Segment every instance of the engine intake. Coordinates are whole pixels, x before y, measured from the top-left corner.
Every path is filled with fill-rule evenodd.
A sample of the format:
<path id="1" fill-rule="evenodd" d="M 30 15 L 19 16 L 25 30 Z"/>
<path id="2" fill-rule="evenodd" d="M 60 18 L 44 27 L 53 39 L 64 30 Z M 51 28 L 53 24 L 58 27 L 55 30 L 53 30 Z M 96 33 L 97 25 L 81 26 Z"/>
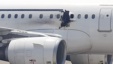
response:
<path id="1" fill-rule="evenodd" d="M 7 51 L 9 52 L 5 55 L 8 56 L 8 59 L 11 64 L 29 64 L 33 63 L 38 64 L 64 64 L 66 57 L 66 45 L 65 41 L 60 38 L 54 37 L 34 37 L 30 38 L 23 38 L 12 40 L 9 45 Z"/>

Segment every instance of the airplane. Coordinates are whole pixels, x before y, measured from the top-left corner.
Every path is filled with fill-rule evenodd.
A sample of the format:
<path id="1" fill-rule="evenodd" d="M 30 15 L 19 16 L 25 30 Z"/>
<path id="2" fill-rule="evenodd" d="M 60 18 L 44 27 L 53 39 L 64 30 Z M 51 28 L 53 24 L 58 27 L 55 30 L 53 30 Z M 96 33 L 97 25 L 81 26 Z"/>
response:
<path id="1" fill-rule="evenodd" d="M 112 29 L 113 31 L 113 15 L 113 6 L 111 5 L 101 5 L 87 6 L 67 5 L 36 5 L 35 7 L 29 6 L 31 5 L 25 6 L 2 6 L 1 4 L 0 9 L 0 43 L 0 59 L 3 60 L 9 61 L 12 64 L 63 64 L 65 63 L 66 55 L 70 55 L 72 60 L 70 61 L 74 64 L 75 63 L 74 59 L 77 58 L 72 55 L 83 54 L 106 54 L 110 55 L 113 54 L 113 35 Z"/>

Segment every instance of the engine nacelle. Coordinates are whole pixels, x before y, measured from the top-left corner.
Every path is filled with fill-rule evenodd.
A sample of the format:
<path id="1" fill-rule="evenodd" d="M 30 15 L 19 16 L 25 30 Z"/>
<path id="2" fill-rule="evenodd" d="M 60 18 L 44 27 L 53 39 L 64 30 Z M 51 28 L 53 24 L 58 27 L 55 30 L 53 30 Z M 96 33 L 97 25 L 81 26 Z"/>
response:
<path id="1" fill-rule="evenodd" d="M 60 38 L 54 37 L 32 37 L 30 38 L 24 38 L 16 39 L 11 41 L 7 50 L 8 52 L 8 54 L 6 54 L 8 57 L 9 62 L 12 64 L 64 64 L 66 56 L 66 45 L 65 41 Z"/>

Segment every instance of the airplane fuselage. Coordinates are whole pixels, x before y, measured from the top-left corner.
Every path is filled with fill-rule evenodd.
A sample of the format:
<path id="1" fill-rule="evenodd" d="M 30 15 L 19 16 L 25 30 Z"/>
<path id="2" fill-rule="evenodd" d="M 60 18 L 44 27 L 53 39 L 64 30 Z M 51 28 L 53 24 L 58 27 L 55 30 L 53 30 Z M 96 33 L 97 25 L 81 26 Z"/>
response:
<path id="1" fill-rule="evenodd" d="M 53 33 L 62 35 L 65 40 L 66 40 L 67 44 L 68 53 L 93 53 L 112 54 L 113 52 L 113 21 L 113 6 L 71 6 L 63 6 L 57 5 L 53 6 L 49 5 L 47 6 L 38 6 L 34 7 L 30 6 L 26 7 L 16 7 L 10 6 L 8 7 L 4 6 L 0 8 L 0 27 L 4 27 L 9 28 L 18 29 L 32 31 L 47 33 Z M 73 22 L 71 22 L 70 21 L 69 26 L 65 26 L 61 28 L 59 28 L 61 25 L 62 21 L 62 17 L 64 13 L 65 9 L 66 10 L 73 14 L 75 16 L 69 20 Z"/>

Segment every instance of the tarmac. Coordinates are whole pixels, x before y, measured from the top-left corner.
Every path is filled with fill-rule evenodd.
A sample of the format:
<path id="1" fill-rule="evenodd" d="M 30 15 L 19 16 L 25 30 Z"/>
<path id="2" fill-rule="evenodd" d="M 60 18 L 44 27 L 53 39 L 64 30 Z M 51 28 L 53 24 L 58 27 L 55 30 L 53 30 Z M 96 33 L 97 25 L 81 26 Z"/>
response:
<path id="1" fill-rule="evenodd" d="M 3 61 L 0 60 L 0 64 L 11 64 L 9 62 Z M 65 64 L 73 64 L 69 61 L 66 61 Z"/>

